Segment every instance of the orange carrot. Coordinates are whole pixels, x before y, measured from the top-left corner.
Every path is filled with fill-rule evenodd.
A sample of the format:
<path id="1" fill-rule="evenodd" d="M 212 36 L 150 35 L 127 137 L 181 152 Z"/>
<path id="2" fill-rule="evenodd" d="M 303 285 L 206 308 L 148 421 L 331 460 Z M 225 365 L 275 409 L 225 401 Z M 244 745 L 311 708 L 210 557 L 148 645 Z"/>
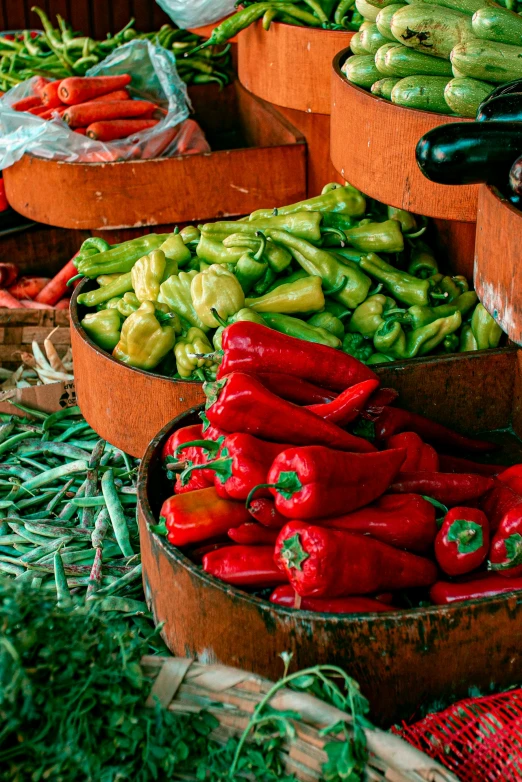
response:
<path id="1" fill-rule="evenodd" d="M 92 99 L 92 102 L 106 102 L 126 100 L 130 100 L 130 96 L 126 89 L 121 89 L 96 98 Z"/>
<path id="2" fill-rule="evenodd" d="M 49 109 L 55 107 L 59 107 L 64 105 L 60 99 L 58 95 L 58 91 L 63 80 L 59 80 L 48 83 L 44 88 L 42 94 L 42 98 L 43 102 L 47 107 Z"/>
<path id="3" fill-rule="evenodd" d="M 23 98 L 13 103 L 11 108 L 17 111 L 26 111 L 32 108 L 38 107 L 42 105 L 42 102 L 38 96 L 34 95 Z"/>
<path id="4" fill-rule="evenodd" d="M 147 129 L 156 125 L 159 120 L 145 119 L 127 119 L 95 122 L 88 126 L 87 130 L 87 134 L 90 138 L 105 142 L 127 137 L 133 134 Z"/>
<path id="5" fill-rule="evenodd" d="M 19 280 L 8 288 L 9 293 L 18 299 L 34 299 L 47 284 L 50 280 L 49 278 L 41 277 L 35 277 L 21 276 Z"/>
<path id="6" fill-rule="evenodd" d="M 88 126 L 97 121 L 129 118 L 140 116 L 149 111 L 155 109 L 155 104 L 146 101 L 134 100 L 127 101 L 118 101 L 107 103 L 93 101 L 78 105 L 71 106 L 64 112 L 63 119 L 73 128 L 77 127 Z"/>
<path id="7" fill-rule="evenodd" d="M 60 86 L 59 93 L 60 99 L 65 103 L 69 105 L 74 105 L 90 101 L 95 98 L 125 87 L 131 82 L 131 76 L 127 74 L 115 76 L 85 77 L 69 77 L 63 80 Z"/>
<path id="8" fill-rule="evenodd" d="M 40 292 L 36 297 L 35 301 L 43 304 L 54 305 L 68 292 L 67 283 L 71 278 L 77 274 L 77 271 L 72 259 L 71 259 Z"/>
<path id="9" fill-rule="evenodd" d="M 62 116 L 64 112 L 66 107 L 64 106 L 61 108 L 53 107 L 44 112 L 39 115 L 41 118 L 46 120 L 51 119 L 56 112 L 60 116 Z"/>
<path id="10" fill-rule="evenodd" d="M 168 148 L 178 134 L 180 125 L 165 128 L 158 132 L 152 137 L 146 140 L 141 150 L 141 159 L 152 159 L 161 156 L 164 151 Z"/>
<path id="11" fill-rule="evenodd" d="M 35 81 L 33 85 L 33 90 L 40 99 L 42 99 L 43 90 L 50 81 L 48 78 L 42 77 L 38 77 Z"/>
<path id="12" fill-rule="evenodd" d="M 30 299 L 19 300 L 19 306 L 30 309 L 46 309 L 50 310 L 54 309 L 52 306 L 45 304 L 40 303 Z"/>
<path id="13" fill-rule="evenodd" d="M 70 299 L 68 298 L 61 298 L 56 304 L 54 308 L 60 310 L 65 310 L 69 309 L 70 303 Z"/>
<path id="14" fill-rule="evenodd" d="M 24 307 L 23 303 L 14 297 L 5 289 L 0 289 L 0 308 L 19 309 Z"/>
<path id="15" fill-rule="evenodd" d="M 83 127 L 79 127 L 74 129 L 74 132 L 85 136 L 87 131 L 87 128 Z"/>
<path id="16" fill-rule="evenodd" d="M 188 119 L 183 124 L 180 133 L 180 138 L 178 141 L 178 146 L 176 153 L 180 155 L 204 153 L 209 151 L 208 144 L 200 127 L 194 120 Z"/>
<path id="17" fill-rule="evenodd" d="M 48 111 L 47 107 L 43 105 L 26 110 L 30 113 L 34 115 L 39 116 Z"/>
<path id="18" fill-rule="evenodd" d="M 14 263 L 10 262 L 4 262 L 0 264 L 0 286 L 6 288 L 13 284 L 17 277 L 19 272 L 18 268 Z"/>

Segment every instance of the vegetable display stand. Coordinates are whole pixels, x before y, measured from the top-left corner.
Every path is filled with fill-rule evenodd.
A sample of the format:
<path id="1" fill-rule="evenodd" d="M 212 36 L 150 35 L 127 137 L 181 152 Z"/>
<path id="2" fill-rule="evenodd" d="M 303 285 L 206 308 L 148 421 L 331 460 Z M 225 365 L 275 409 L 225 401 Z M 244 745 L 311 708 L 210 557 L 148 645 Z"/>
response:
<path id="1" fill-rule="evenodd" d="M 77 303 L 77 296 L 95 286 L 87 280 L 76 288 L 71 301 L 71 341 L 78 403 L 86 420 L 101 437 L 130 455 L 141 458 L 154 434 L 175 416 L 203 401 L 205 397 L 200 382 L 176 380 L 130 367 L 114 358 L 96 346 L 79 324 L 83 314 Z"/>
<path id="2" fill-rule="evenodd" d="M 188 659 L 153 656 L 141 658 L 141 666 L 145 674 L 153 683 L 147 704 L 152 706 L 156 697 L 162 706 L 180 714 L 194 714 L 204 709 L 212 714 L 219 724 L 209 736 L 223 745 L 231 737 L 240 737 L 249 724 L 253 712 L 269 692 L 276 689 L 273 682 L 244 670 L 218 665 L 203 665 Z M 324 748 L 325 744 L 343 739 L 330 735 L 322 735 L 320 730 L 338 722 L 346 723 L 351 737 L 352 716 L 305 692 L 297 692 L 288 688 L 281 688 L 269 699 L 269 706 L 275 716 L 279 712 L 292 712 L 300 718 L 290 720 L 296 729 L 296 736 L 287 735 L 279 750 L 285 773 L 294 775 L 297 782 L 312 782 L 321 778 L 323 766 L 329 760 Z M 365 770 L 372 782 L 420 782 L 425 779 L 440 782 L 457 782 L 456 777 L 441 765 L 393 734 L 369 727 L 364 729 L 369 755 Z M 246 747 L 252 746 L 248 738 Z"/>
<path id="3" fill-rule="evenodd" d="M 336 53 L 349 45 L 353 33 L 346 31 L 323 30 L 274 22 L 266 32 L 259 22 L 242 31 L 238 45 L 238 72 L 241 83 L 255 95 L 276 105 L 289 120 L 299 128 L 306 138 L 308 149 L 308 195 L 313 196 L 320 192 L 325 183 L 339 179 L 331 163 L 329 155 L 331 62 Z"/>
<path id="4" fill-rule="evenodd" d="M 508 202 L 495 187 L 481 186 L 479 191 L 474 281 L 477 293 L 482 302 L 511 340 L 518 344 L 522 344 L 522 270 L 520 264 L 520 238 L 522 234 L 522 212 Z"/>
<path id="5" fill-rule="evenodd" d="M 7 197 L 14 209 L 37 222 L 68 228 L 94 230 L 196 221 L 218 217 L 243 215 L 268 203 L 289 203 L 306 196 L 306 148 L 303 136 L 272 107 L 235 84 L 219 92 L 215 85 L 202 85 L 190 90 L 196 117 L 207 136 L 213 152 L 150 160 L 107 163 L 70 163 L 48 160 L 27 155 L 4 172 Z"/>
<path id="6" fill-rule="evenodd" d="M 464 118 L 407 108 L 396 105 L 348 82 L 340 70 L 350 52 L 346 50 L 335 56 L 332 73 L 331 153 L 333 165 L 343 178 L 366 194 L 392 206 L 434 218 L 438 231 L 440 248 L 446 252 L 453 271 L 472 277 L 478 190 L 478 185 L 460 186 L 448 186 L 432 183 L 423 176 L 416 162 L 415 151 L 417 143 L 425 133 L 442 124 L 466 121 Z"/>
<path id="7" fill-rule="evenodd" d="M 21 363 L 21 352 L 31 352 L 31 345 L 34 340 L 41 344 L 53 328 L 58 327 L 57 331 L 53 334 L 53 343 L 59 348 L 70 346 L 69 315 L 68 310 L 49 310 L 23 309 L 0 309 L 0 366 L 9 369 L 17 369 Z"/>
<path id="8" fill-rule="evenodd" d="M 214 579 L 163 538 L 149 531 L 148 524 L 156 524 L 163 500 L 172 493 L 161 465 L 161 449 L 171 430 L 199 421 L 196 409 L 177 419 L 154 438 L 142 462 L 138 490 L 138 505 L 145 592 L 157 622 L 164 622 L 163 637 L 173 653 L 208 661 L 236 665 L 273 678 L 278 677 L 281 650 L 294 653 L 293 663 L 298 668 L 325 662 L 340 666 L 359 682 L 381 725 L 387 725 L 438 704 L 467 696 L 471 686 L 487 692 L 519 682 L 522 676 L 522 593 L 441 607 L 427 607 L 376 614 L 340 615 L 313 613 L 282 608 Z M 510 428 L 522 433 L 522 351 L 507 349 L 390 364 L 378 369 L 383 385 L 397 388 L 402 405 L 467 433 Z M 521 441 L 510 435 L 509 458 L 520 460 Z"/>

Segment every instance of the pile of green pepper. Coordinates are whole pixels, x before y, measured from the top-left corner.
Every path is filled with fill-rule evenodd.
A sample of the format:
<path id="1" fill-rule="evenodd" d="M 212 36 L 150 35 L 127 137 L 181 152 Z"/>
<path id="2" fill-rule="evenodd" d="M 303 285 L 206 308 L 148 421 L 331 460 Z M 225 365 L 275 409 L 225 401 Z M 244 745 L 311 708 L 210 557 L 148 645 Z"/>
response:
<path id="1" fill-rule="evenodd" d="M 239 319 L 261 323 L 291 336 L 337 348 L 368 364 L 407 359 L 432 353 L 449 353 L 497 347 L 503 332 L 480 303 L 464 277 L 443 275 L 425 238 L 427 220 L 365 198 L 357 189 L 332 183 L 317 197 L 277 209 L 259 210 L 239 221 L 220 221 L 164 235 L 152 234 L 112 247 L 103 239 L 92 238 L 85 241 L 75 262 L 80 275 L 96 280 L 99 286 L 78 296 L 79 305 L 97 310 L 84 315 L 81 326 L 98 345 L 131 366 L 177 378 L 206 380 L 214 377 L 223 328 Z"/>
<path id="2" fill-rule="evenodd" d="M 105 40 L 97 41 L 76 31 L 58 14 L 56 18 L 58 27 L 54 27 L 46 13 L 37 6 L 33 10 L 39 17 L 44 33 L 33 38 L 29 30 L 25 30 L 15 37 L 0 36 L 0 89 L 5 91 L 34 76 L 42 76 L 53 79 L 60 79 L 72 75 L 83 76 L 89 68 L 103 60 L 117 48 L 136 38 L 146 38 L 176 54 L 179 76 L 188 84 L 216 82 L 222 87 L 230 82 L 233 76 L 229 46 L 219 51 L 214 46 L 197 55 L 184 56 L 204 39 L 166 23 L 158 32 L 140 33 L 133 28 L 134 19 L 130 20 L 124 28 L 114 35 L 109 34 Z"/>

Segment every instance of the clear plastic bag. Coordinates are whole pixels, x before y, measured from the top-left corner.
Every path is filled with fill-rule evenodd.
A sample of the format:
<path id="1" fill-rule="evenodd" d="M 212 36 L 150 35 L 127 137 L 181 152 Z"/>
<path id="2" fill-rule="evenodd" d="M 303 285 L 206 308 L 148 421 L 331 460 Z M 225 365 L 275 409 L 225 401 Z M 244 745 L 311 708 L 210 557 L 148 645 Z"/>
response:
<path id="1" fill-rule="evenodd" d="M 158 4 L 170 17 L 175 23 L 179 27 L 183 29 L 198 27 L 214 23 L 231 14 L 235 11 L 235 0 L 157 0 Z"/>
<path id="2" fill-rule="evenodd" d="M 109 162 L 119 160 L 144 159 L 210 151 L 202 131 L 194 121 L 187 119 L 190 108 L 186 87 L 178 75 L 173 54 L 147 40 L 134 40 L 116 50 L 106 59 L 89 70 L 86 75 L 91 76 L 131 74 L 132 80 L 129 90 L 133 97 L 150 100 L 165 110 L 166 114 L 157 125 L 126 138 L 106 143 L 94 140 L 73 131 L 56 113 L 51 120 L 44 120 L 27 112 L 18 112 L 10 107 L 19 100 L 32 94 L 39 77 L 34 77 L 8 91 L 0 100 L 0 170 L 12 165 L 26 153 L 44 158 L 69 162 Z"/>

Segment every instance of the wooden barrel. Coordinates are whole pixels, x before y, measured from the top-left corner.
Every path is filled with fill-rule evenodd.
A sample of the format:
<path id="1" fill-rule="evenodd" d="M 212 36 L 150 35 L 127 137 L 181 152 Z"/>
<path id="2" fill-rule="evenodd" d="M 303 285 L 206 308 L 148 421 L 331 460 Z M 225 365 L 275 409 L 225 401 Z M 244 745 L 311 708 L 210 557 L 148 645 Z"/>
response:
<path id="1" fill-rule="evenodd" d="M 522 345 L 522 270 L 520 262 L 520 241 L 522 234 L 522 212 L 508 202 L 495 187 L 482 186 L 479 190 L 474 280 L 475 287 L 481 301 L 511 340 Z"/>
<path id="2" fill-rule="evenodd" d="M 522 675 L 522 593 L 441 607 L 418 608 L 382 614 L 346 615 L 319 614 L 280 607 L 223 583 L 206 574 L 178 549 L 147 529 L 149 524 L 157 522 L 162 501 L 172 493 L 160 461 L 161 448 L 171 431 L 199 420 L 196 408 L 170 423 L 152 440 L 141 465 L 138 486 L 138 512 L 146 597 L 157 622 L 164 622 L 163 637 L 173 654 L 194 657 L 200 661 L 239 666 L 268 677 L 277 677 L 281 671 L 280 652 L 292 652 L 295 669 L 326 662 L 340 665 L 359 682 L 382 726 L 468 695 L 471 687 L 485 693 L 520 682 Z M 511 425 L 520 432 L 520 366 L 522 354 L 513 348 L 444 358 L 420 359 L 379 368 L 382 384 L 398 388 L 404 406 L 425 413 L 443 423 L 471 432 L 488 428 L 501 429 Z"/>
<path id="3" fill-rule="evenodd" d="M 473 252 L 478 193 L 478 185 L 448 186 L 430 182 L 421 172 L 415 158 L 416 145 L 424 134 L 442 124 L 469 121 L 464 118 L 407 108 L 396 105 L 348 82 L 340 69 L 351 52 L 345 50 L 334 57 L 331 79 L 331 156 L 334 167 L 342 177 L 366 194 L 386 204 L 437 219 L 442 244 L 459 272 L 471 277 L 473 266 Z"/>
<path id="4" fill-rule="evenodd" d="M 205 399 L 200 382 L 176 380 L 130 367 L 113 358 L 109 353 L 99 348 L 87 335 L 80 322 L 87 310 L 78 305 L 77 298 L 80 293 L 91 289 L 93 282 L 87 279 L 76 288 L 71 301 L 71 342 L 73 354 L 75 382 L 78 403 L 86 420 L 99 435 L 115 446 L 136 457 L 141 458 L 152 438 L 171 419 Z"/>
<path id="5" fill-rule="evenodd" d="M 330 126 L 330 101 L 331 63 L 335 54 L 349 45 L 353 33 L 346 31 L 323 30 L 274 22 L 267 32 L 259 21 L 241 33 L 238 45 L 238 72 L 241 83 L 254 94 L 275 105 L 305 136 L 308 148 L 308 196 L 318 195 L 327 182 L 338 181 L 339 177 L 330 160 L 329 148 Z"/>

